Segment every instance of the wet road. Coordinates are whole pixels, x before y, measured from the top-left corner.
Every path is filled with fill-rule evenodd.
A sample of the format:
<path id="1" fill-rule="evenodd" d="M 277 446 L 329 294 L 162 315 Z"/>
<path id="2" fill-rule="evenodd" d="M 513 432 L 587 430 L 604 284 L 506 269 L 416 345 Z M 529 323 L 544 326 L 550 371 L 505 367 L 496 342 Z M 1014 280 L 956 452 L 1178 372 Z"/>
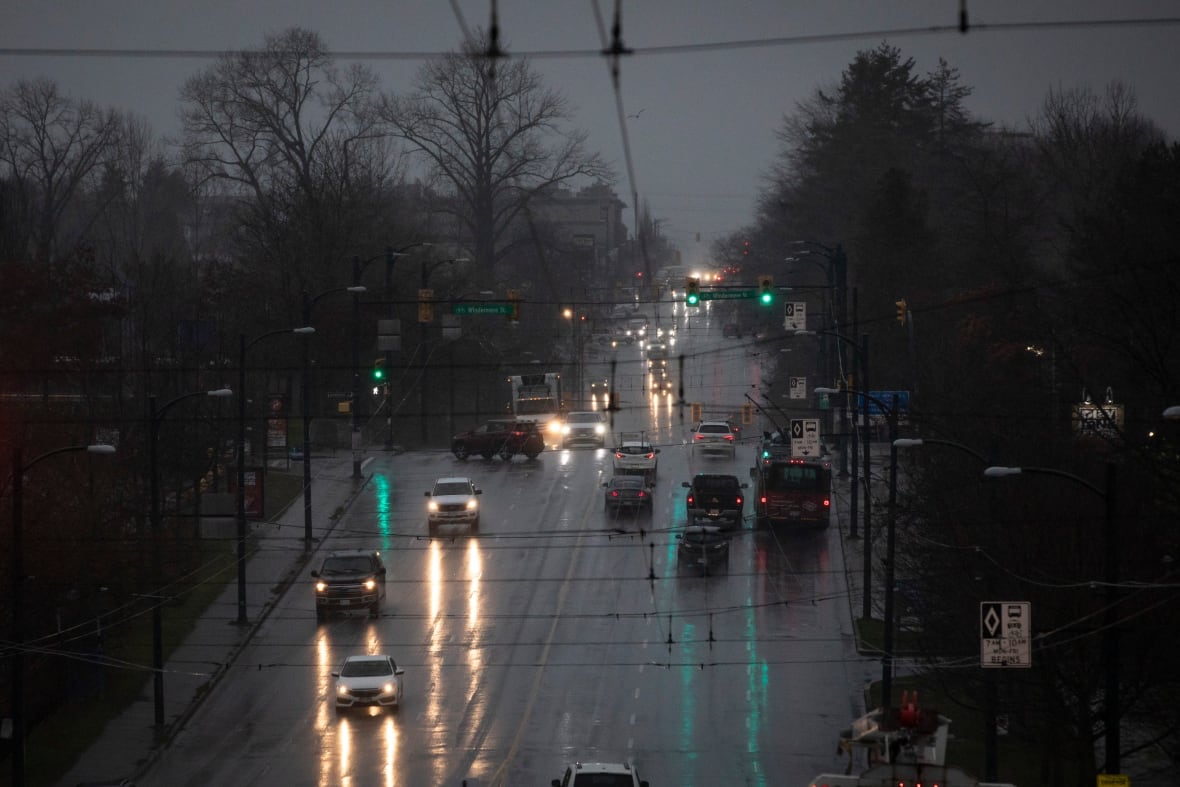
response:
<path id="1" fill-rule="evenodd" d="M 310 583 L 297 583 L 141 785 L 456 785 L 547 785 L 570 760 L 631 760 L 653 785 L 800 785 L 819 771 L 842 769 L 844 761 L 834 754 L 838 734 L 861 710 L 854 700 L 871 668 L 852 649 L 838 528 L 793 534 L 753 529 L 751 520 L 732 538 L 728 565 L 707 574 L 677 561 L 675 533 L 685 525 L 683 481 L 696 471 L 733 473 L 746 482 L 755 450 L 751 442 L 740 446 L 735 459 L 694 457 L 687 449 L 689 410 L 674 396 L 651 396 L 642 352 L 633 346 L 617 350 L 615 430 L 645 429 L 661 451 L 653 514 L 614 516 L 603 509 L 601 482 L 611 474 L 611 453 L 603 450 L 548 450 L 536 460 L 457 460 L 442 451 L 378 457 L 367 467 L 373 479 L 320 549 L 363 546 L 382 549 L 390 576 L 381 618 L 338 617 L 317 625 Z M 759 344 L 723 338 L 705 312 L 679 324 L 668 370 L 679 379 L 681 354 L 686 398 L 711 411 L 739 412 L 745 391 L 757 389 L 775 355 Z M 336 717 L 332 672 L 350 653 L 390 653 L 405 670 L 404 706 L 397 711 Z M 428 538 L 423 493 L 442 475 L 470 475 L 483 490 L 480 534 L 474 538 L 459 528 Z"/>

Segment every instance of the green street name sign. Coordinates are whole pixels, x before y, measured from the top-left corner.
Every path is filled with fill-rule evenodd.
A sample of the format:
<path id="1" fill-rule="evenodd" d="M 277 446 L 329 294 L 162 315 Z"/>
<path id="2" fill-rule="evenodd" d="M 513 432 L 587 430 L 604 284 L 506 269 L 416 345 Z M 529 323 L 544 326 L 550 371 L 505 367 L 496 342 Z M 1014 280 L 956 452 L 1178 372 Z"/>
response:
<path id="1" fill-rule="evenodd" d="M 702 290 L 700 294 L 701 300 L 721 300 L 744 299 L 752 299 L 757 297 L 758 293 L 752 289 L 736 289 L 732 290 Z"/>
<path id="2" fill-rule="evenodd" d="M 508 303 L 485 302 L 487 303 L 457 303 L 452 305 L 452 314 L 457 315 L 510 315 L 513 311 L 512 305 Z"/>

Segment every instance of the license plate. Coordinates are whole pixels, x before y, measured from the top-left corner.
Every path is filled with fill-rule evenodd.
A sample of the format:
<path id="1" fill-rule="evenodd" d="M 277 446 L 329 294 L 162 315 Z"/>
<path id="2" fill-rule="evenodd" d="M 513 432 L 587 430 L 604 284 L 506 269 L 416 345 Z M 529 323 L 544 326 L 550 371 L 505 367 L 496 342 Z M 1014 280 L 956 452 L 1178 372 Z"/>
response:
<path id="1" fill-rule="evenodd" d="M 708 516 L 719 516 L 720 514 L 720 510 L 718 509 L 709 509 L 708 512 Z"/>

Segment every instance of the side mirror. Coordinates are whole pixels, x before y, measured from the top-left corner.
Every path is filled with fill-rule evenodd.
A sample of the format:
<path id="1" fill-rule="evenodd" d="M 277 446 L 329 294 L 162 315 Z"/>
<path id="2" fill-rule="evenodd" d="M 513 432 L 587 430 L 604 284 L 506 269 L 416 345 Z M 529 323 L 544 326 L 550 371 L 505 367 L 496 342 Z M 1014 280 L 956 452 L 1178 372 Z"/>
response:
<path id="1" fill-rule="evenodd" d="M 427 491 L 424 493 L 425 497 L 431 497 L 432 493 L 429 491 Z"/>
<path id="2" fill-rule="evenodd" d="M 749 484 L 745 482 L 742 482 L 740 485 L 741 488 L 748 488 Z"/>
<path id="3" fill-rule="evenodd" d="M 319 578 L 320 575 L 318 570 L 312 570 L 309 575 L 313 578 Z"/>
<path id="4" fill-rule="evenodd" d="M 682 487 L 687 488 L 691 488 L 691 483 L 689 482 L 682 482 Z"/>
<path id="5" fill-rule="evenodd" d="M 474 494 L 479 495 L 483 494 L 482 493 L 482 489 L 478 488 L 474 490 Z"/>

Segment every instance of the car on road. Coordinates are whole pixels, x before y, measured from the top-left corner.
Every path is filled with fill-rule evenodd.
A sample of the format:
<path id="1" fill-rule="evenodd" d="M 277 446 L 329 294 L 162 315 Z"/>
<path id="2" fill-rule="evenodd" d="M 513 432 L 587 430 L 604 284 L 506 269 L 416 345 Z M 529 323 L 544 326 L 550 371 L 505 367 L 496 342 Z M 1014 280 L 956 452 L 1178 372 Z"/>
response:
<path id="1" fill-rule="evenodd" d="M 605 511 L 617 513 L 624 509 L 633 510 L 650 514 L 653 508 L 653 496 L 651 488 L 643 476 L 635 475 L 617 475 L 603 483 Z"/>
<path id="2" fill-rule="evenodd" d="M 478 497 L 483 491 L 476 487 L 471 478 L 454 476 L 437 478 L 431 491 L 426 491 L 425 496 L 430 499 L 427 505 L 427 517 L 429 529 L 433 532 L 439 525 L 467 525 L 471 531 L 477 531 L 480 523 L 480 509 Z"/>
<path id="3" fill-rule="evenodd" d="M 475 429 L 455 435 L 451 441 L 451 451 L 458 460 L 465 460 L 473 454 L 477 454 L 488 460 L 496 456 L 508 461 L 518 454 L 524 454 L 528 459 L 533 459 L 543 451 L 545 446 L 544 435 L 539 431 L 536 423 L 511 419 L 492 419 Z"/>
<path id="4" fill-rule="evenodd" d="M 397 666 L 393 658 L 387 655 L 354 655 L 348 657 L 338 671 L 331 672 L 336 679 L 335 706 L 338 715 L 351 709 L 373 707 L 398 709 L 402 703 L 404 669 Z"/>
<path id="5" fill-rule="evenodd" d="M 736 453 L 736 437 L 728 421 L 701 421 L 693 431 L 692 448 L 694 454 L 718 453 L 727 455 L 732 459 Z"/>
<path id="6" fill-rule="evenodd" d="M 684 531 L 676 536 L 678 543 L 678 560 L 682 565 L 706 568 L 727 563 L 729 555 L 729 540 L 719 527 L 711 525 L 689 525 Z"/>
<path id="7" fill-rule="evenodd" d="M 567 448 L 574 445 L 587 444 L 600 448 L 605 446 L 608 425 L 604 414 L 600 411 L 576 411 L 568 413 L 562 431 L 562 447 Z"/>
<path id="8" fill-rule="evenodd" d="M 618 437 L 617 444 L 614 450 L 613 471 L 616 476 L 626 474 L 643 476 L 654 486 L 657 473 L 659 448 L 654 447 L 643 432 L 623 432 Z"/>
<path id="9" fill-rule="evenodd" d="M 552 780 L 551 787 L 648 787 L 648 781 L 641 780 L 635 767 L 628 763 L 576 762 L 568 765 L 562 778 Z"/>
<path id="10" fill-rule="evenodd" d="M 742 527 L 743 518 L 744 496 L 742 490 L 748 487 L 748 483 L 742 482 L 734 475 L 699 473 L 690 482 L 682 482 L 682 486 L 689 489 L 686 499 L 687 517 L 688 524 L 693 525 L 705 519 L 711 524 L 730 529 Z"/>
<path id="11" fill-rule="evenodd" d="M 314 580 L 315 604 L 317 620 L 321 620 L 332 612 L 347 611 L 359 609 L 367 610 L 371 617 L 378 617 L 386 588 L 386 570 L 379 552 L 375 550 L 356 549 L 330 551 L 310 574 Z"/>

